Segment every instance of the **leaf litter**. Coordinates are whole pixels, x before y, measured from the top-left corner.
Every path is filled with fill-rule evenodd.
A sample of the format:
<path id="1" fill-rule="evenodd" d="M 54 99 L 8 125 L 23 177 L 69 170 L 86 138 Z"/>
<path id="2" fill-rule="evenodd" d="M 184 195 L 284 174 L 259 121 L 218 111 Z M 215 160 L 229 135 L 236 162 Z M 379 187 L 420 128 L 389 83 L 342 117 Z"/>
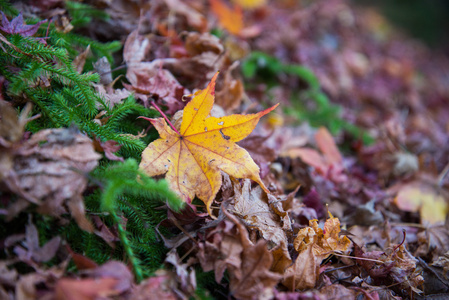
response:
<path id="1" fill-rule="evenodd" d="M 376 10 L 354 7 L 344 0 L 315 1 L 310 3 L 287 1 L 154 1 L 138 10 L 130 0 L 94 2 L 111 16 L 109 23 L 85 28 L 90 35 L 110 39 L 113 32 L 124 42 L 123 59 L 128 68 L 119 88 L 114 88 L 116 81 L 105 77 L 94 87 L 111 108 L 133 95 L 146 108 L 153 107 L 171 117 L 150 119 L 160 136 L 143 151 L 140 168 L 150 176 L 164 175 L 170 186 L 187 204 L 181 213 L 168 210 L 167 219 L 159 224 L 158 231 L 169 249 L 164 267 L 142 282 L 135 282 L 128 262 L 109 261 L 99 264 L 72 250 L 63 251 L 64 238 L 56 233 L 43 242 L 30 213 L 54 216 L 64 227 L 72 217 L 82 229 L 96 234 L 114 249 L 119 235 L 97 216 L 87 214 L 82 194 L 88 188 L 88 173 L 97 168 L 102 151 L 109 160 L 124 160 L 117 141 L 92 140 L 74 128 L 41 130 L 33 134 L 25 131 L 29 109 L 25 107 L 19 115 L 2 92 L 0 102 L 0 163 L 1 213 L 6 221 L 29 215 L 22 232 L 12 232 L 2 240 L 0 267 L 0 298 L 35 299 L 147 299 L 153 297 L 172 299 L 199 298 L 198 290 L 206 288 L 200 277 L 210 271 L 221 290 L 215 295 L 213 288 L 205 293 L 214 298 L 258 299 L 425 299 L 448 296 L 449 290 L 448 273 L 449 268 L 448 187 L 448 86 L 445 80 L 449 63 L 438 52 L 398 34 Z M 332 102 L 341 106 L 339 117 L 372 136 L 374 143 L 367 145 L 325 115 L 318 126 L 300 127 L 297 102 L 311 111 L 321 104 L 314 102 L 310 78 L 283 71 L 279 64 L 307 66 L 316 76 L 318 87 Z M 2 34 L 33 36 L 44 21 L 28 26 L 21 15 L 8 19 L 2 11 Z M 240 67 L 247 54 L 259 51 L 271 56 L 279 63 L 258 59 L 252 78 Z M 48 10 L 65 10 L 64 3 L 49 2 L 33 8 L 33 13 L 44 18 Z M 82 71 L 89 52 L 86 47 L 74 66 Z M 280 106 L 255 128 L 260 118 L 270 112 L 279 101 Z M 79 272 L 68 271 L 69 259 L 75 262 Z M 101 125 L 109 121 L 98 116 L 93 121 Z M 250 114 L 224 116 L 218 112 Z M 112 73 L 108 63 L 103 73 Z M 235 145 L 254 130 L 253 135 Z M 50 263 L 58 255 L 59 264 Z M 25 263 L 29 269 L 15 267 Z"/>

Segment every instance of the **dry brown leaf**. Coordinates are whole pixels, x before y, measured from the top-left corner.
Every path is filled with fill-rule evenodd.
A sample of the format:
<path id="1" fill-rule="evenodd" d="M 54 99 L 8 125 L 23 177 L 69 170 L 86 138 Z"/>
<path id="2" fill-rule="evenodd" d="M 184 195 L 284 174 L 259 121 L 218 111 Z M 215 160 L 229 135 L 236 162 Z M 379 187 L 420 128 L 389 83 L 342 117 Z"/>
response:
<path id="1" fill-rule="evenodd" d="M 269 291 L 278 283 L 282 276 L 276 273 L 270 271 L 273 260 L 272 253 L 268 251 L 265 240 L 259 240 L 255 245 L 250 241 L 247 230 L 244 225 L 240 223 L 238 219 L 224 209 L 223 212 L 231 221 L 225 220 L 206 236 L 206 241 L 198 245 L 200 249 L 198 257 L 204 271 L 215 270 L 215 275 L 217 282 L 220 282 L 226 269 L 229 273 L 231 293 L 238 299 L 252 299 L 257 298 L 265 292 Z"/>
<path id="2" fill-rule="evenodd" d="M 268 198 L 266 193 L 259 187 L 252 189 L 250 180 L 244 180 L 242 187 L 238 181 L 234 181 L 234 193 L 235 193 L 233 206 L 230 206 L 230 211 L 236 215 L 251 229 L 256 229 L 260 232 L 262 237 L 268 242 L 269 247 L 273 248 L 280 245 L 287 245 L 287 237 L 281 225 L 281 219 L 277 214 L 273 212 L 268 203 Z"/>
<path id="3" fill-rule="evenodd" d="M 216 95 L 216 104 L 220 105 L 225 111 L 231 111 L 239 107 L 243 96 L 244 90 L 243 84 L 241 80 L 233 78 L 231 73 L 239 64 L 233 64 L 224 73 L 223 80 L 217 82 Z"/>
<path id="4" fill-rule="evenodd" d="M 200 31 L 205 31 L 207 25 L 207 21 L 205 17 L 199 12 L 182 1 L 178 0 L 165 0 L 168 7 L 171 11 L 177 14 L 181 15 L 185 17 L 189 25 L 195 28 Z"/>
<path id="5" fill-rule="evenodd" d="M 164 61 L 164 67 L 167 67 L 176 77 L 182 85 L 192 90 L 204 85 L 216 72 L 224 68 L 226 57 L 223 46 L 219 38 L 209 33 L 204 33 L 190 32 L 186 35 L 185 44 L 185 48 L 189 57 L 177 59 L 168 59 Z"/>
<path id="6" fill-rule="evenodd" d="M 295 261 L 294 264 L 286 269 L 283 275 L 284 277 L 283 284 L 292 291 L 296 289 L 303 289 L 314 288 L 318 278 L 318 274 L 320 262 L 318 262 L 316 257 L 313 253 L 312 245 L 308 245 L 307 247 L 300 252 Z"/>
<path id="7" fill-rule="evenodd" d="M 71 129 L 46 129 L 35 134 L 14 153 L 14 165 L 9 175 L 4 181 L 8 188 L 22 197 L 15 202 L 10 204 L 8 208 L 10 218 L 25 208 L 31 203 L 38 204 L 38 213 L 59 216 L 70 211 L 80 227 L 85 230 L 92 232 L 93 228 L 89 221 L 84 217 L 84 203 L 81 195 L 87 184 L 87 180 L 84 174 L 91 171 L 96 167 L 101 156 L 95 152 L 91 140 L 87 137 Z"/>
<path id="8" fill-rule="evenodd" d="M 325 127 L 320 127 L 320 128 L 315 135 L 315 140 L 320 151 L 305 147 L 293 148 L 287 149 L 279 155 L 294 158 L 299 158 L 307 164 L 315 168 L 317 173 L 326 177 L 335 182 L 344 182 L 348 179 L 344 172 L 343 159 L 337 147 L 333 138 Z"/>
<path id="9" fill-rule="evenodd" d="M 330 218 L 325 222 L 324 229 L 319 228 L 317 220 L 309 220 L 309 226 L 300 230 L 294 242 L 294 247 L 299 253 L 297 258 L 293 265 L 285 271 L 283 284 L 292 290 L 297 289 L 314 288 L 319 274 L 318 270 L 322 261 L 336 251 L 346 251 L 351 244 L 350 240 L 345 236 L 340 237 L 339 234 L 341 230 L 338 218 L 334 218 L 329 212 Z"/>

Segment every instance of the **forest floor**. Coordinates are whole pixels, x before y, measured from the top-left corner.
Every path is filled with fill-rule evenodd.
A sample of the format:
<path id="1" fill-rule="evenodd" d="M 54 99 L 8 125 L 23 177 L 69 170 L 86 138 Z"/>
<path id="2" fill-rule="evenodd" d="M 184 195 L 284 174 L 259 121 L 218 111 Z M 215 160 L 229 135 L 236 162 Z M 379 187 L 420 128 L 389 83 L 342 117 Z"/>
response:
<path id="1" fill-rule="evenodd" d="M 449 91 L 449 57 L 399 32 L 374 9 L 355 7 L 345 0 L 292 1 L 236 0 L 185 1 L 177 0 L 134 1 L 130 0 L 75 1 L 47 0 L 0 2 L 3 13 L 0 34 L 0 184 L 0 299 L 415 299 L 449 299 L 449 291 Z"/>

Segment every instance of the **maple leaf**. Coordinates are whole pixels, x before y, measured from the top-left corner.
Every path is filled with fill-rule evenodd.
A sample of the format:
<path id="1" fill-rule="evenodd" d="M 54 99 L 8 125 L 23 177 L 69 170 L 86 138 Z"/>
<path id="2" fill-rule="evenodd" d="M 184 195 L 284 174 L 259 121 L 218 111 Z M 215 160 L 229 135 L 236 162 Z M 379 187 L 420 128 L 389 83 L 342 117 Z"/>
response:
<path id="1" fill-rule="evenodd" d="M 243 14 L 242 10 L 240 6 L 236 6 L 232 9 L 225 4 L 219 0 L 210 0 L 211 9 L 213 13 L 217 16 L 221 25 L 232 34 L 238 35 L 244 27 L 243 18 Z"/>
<path id="2" fill-rule="evenodd" d="M 261 180 L 259 173 L 259 168 L 254 162 L 247 151 L 235 144 L 250 134 L 253 130 L 262 116 L 275 109 L 277 105 L 255 114 L 243 115 L 232 115 L 219 118 L 209 116 L 214 100 L 215 82 L 218 74 L 217 72 L 205 90 L 197 92 L 195 96 L 186 106 L 183 112 L 183 119 L 178 132 L 169 127 L 163 118 L 149 119 L 159 132 L 160 138 L 153 142 L 143 151 L 140 169 L 150 176 L 154 176 L 167 173 L 166 178 L 172 190 L 185 200 L 192 199 L 196 196 L 206 204 L 207 211 L 211 215 L 210 206 L 222 183 L 222 177 L 220 170 L 236 178 L 249 178 L 257 182 L 268 194 L 269 192 Z"/>
<path id="3" fill-rule="evenodd" d="M 21 13 L 16 17 L 9 22 L 9 21 L 3 12 L 1 12 L 2 16 L 2 25 L 0 26 L 0 30 L 4 31 L 5 33 L 12 34 L 18 34 L 25 37 L 27 36 L 31 36 L 35 34 L 39 28 L 39 26 L 43 23 L 47 22 L 47 20 L 46 19 L 32 25 L 26 25 L 23 20 L 23 17 Z"/>

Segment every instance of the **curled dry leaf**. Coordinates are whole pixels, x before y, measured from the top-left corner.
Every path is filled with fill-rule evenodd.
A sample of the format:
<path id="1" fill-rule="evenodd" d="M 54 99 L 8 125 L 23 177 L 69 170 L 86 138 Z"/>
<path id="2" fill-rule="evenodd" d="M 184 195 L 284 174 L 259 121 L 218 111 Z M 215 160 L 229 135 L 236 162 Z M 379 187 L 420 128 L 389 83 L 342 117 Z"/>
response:
<path id="1" fill-rule="evenodd" d="M 222 177 L 220 170 L 232 176 L 239 178 L 249 178 L 259 183 L 264 190 L 268 191 L 259 176 L 259 169 L 253 161 L 247 151 L 235 144 L 250 134 L 257 124 L 260 118 L 274 109 L 277 105 L 256 114 L 227 116 L 219 118 L 213 117 L 208 117 L 214 102 L 215 81 L 218 76 L 218 72 L 209 84 L 207 88 L 197 93 L 184 109 L 183 118 L 179 131 L 169 127 L 163 118 L 149 119 L 159 132 L 160 138 L 149 145 L 142 154 L 141 169 L 150 176 L 154 176 L 167 173 L 166 178 L 172 190 L 185 200 L 192 199 L 196 196 L 206 204 L 207 210 L 211 216 L 210 206 L 222 184 Z"/>
<path id="2" fill-rule="evenodd" d="M 179 289 L 187 295 L 193 295 L 197 287 L 196 283 L 196 279 L 195 270 L 187 264 L 183 264 L 178 255 L 175 249 L 172 249 L 167 255 L 165 262 L 172 264 L 175 268 L 175 274 L 171 277 L 176 280 Z"/>
<path id="3" fill-rule="evenodd" d="M 7 217 L 11 218 L 32 203 L 36 204 L 40 213 L 56 216 L 60 216 L 69 211 L 82 229 L 92 232 L 93 228 L 89 221 L 85 218 L 82 194 L 87 184 L 85 173 L 89 172 L 96 167 L 101 156 L 95 152 L 92 142 L 89 138 L 77 132 L 73 129 L 46 129 L 38 132 L 20 146 L 14 153 L 14 164 L 8 176 L 4 181 L 8 189 L 22 196 L 15 202 L 10 204 L 8 208 L 10 213 Z"/>
<path id="4" fill-rule="evenodd" d="M 168 7 L 171 11 L 177 14 L 181 15 L 185 17 L 189 25 L 201 31 L 205 30 L 207 25 L 207 21 L 205 17 L 199 12 L 184 2 L 179 0 L 165 0 Z"/>
<path id="5" fill-rule="evenodd" d="M 0 155 L 0 181 L 6 177 L 7 177 L 13 166 L 14 153 L 19 146 L 19 142 L 22 138 L 23 133 L 26 122 L 27 115 L 31 109 L 30 105 L 26 106 L 20 117 L 18 116 L 16 112 L 8 102 L 0 99 L 0 151 L 3 155 Z"/>
<path id="6" fill-rule="evenodd" d="M 294 242 L 294 247 L 299 254 L 293 266 L 286 269 L 284 276 L 283 284 L 292 289 L 314 288 L 319 274 L 319 266 L 323 260 L 335 252 L 347 251 L 352 242 L 345 236 L 340 237 L 340 221 L 329 213 L 330 217 L 325 223 L 322 230 L 318 225 L 318 220 L 309 220 L 309 226 L 300 230 Z"/>

